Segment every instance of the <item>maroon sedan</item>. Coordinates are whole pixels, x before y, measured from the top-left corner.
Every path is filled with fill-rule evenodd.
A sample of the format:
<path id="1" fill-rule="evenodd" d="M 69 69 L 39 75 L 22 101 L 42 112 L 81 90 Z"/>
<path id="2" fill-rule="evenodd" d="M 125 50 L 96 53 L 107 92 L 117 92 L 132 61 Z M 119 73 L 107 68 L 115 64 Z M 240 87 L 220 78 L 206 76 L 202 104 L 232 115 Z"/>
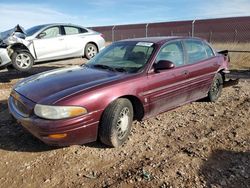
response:
<path id="1" fill-rule="evenodd" d="M 227 68 L 228 64 L 226 57 L 214 51 L 208 43 L 198 38 L 180 37 L 152 37 L 118 41 L 107 47 L 85 65 L 46 72 L 29 77 L 21 81 L 14 86 L 8 101 L 10 113 L 29 131 L 39 139 L 48 144 L 64 146 L 74 144 L 81 144 L 94 141 L 98 138 L 104 143 L 110 146 L 117 147 L 125 142 L 131 130 L 132 121 L 145 119 L 198 99 L 206 98 L 210 101 L 215 101 L 220 96 L 224 81 L 224 72 Z"/>

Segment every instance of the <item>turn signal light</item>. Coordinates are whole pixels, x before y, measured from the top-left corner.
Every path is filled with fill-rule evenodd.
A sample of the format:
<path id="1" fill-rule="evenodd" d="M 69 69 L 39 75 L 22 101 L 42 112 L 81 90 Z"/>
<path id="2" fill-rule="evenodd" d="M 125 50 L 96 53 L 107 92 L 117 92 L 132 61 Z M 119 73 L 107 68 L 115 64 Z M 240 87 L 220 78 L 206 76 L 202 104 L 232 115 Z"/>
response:
<path id="1" fill-rule="evenodd" d="M 48 138 L 57 139 L 61 139 L 66 137 L 68 135 L 65 133 L 61 134 L 54 134 L 48 135 Z"/>

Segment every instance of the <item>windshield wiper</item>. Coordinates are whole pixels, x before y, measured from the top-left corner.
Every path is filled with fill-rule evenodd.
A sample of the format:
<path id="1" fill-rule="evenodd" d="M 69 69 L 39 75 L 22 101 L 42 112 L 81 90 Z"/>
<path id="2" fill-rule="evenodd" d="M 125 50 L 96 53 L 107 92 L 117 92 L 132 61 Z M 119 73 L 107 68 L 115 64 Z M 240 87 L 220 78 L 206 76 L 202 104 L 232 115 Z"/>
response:
<path id="1" fill-rule="evenodd" d="M 114 68 L 116 71 L 121 72 L 127 72 L 127 70 L 126 69 L 121 67 Z"/>
<path id="2" fill-rule="evenodd" d="M 117 72 L 126 72 L 128 71 L 124 68 L 120 67 L 111 67 L 107 65 L 99 64 L 95 64 L 91 66 L 98 68 L 105 69 L 106 69 Z"/>
<path id="3" fill-rule="evenodd" d="M 94 67 L 103 69 L 107 69 L 112 71 L 116 71 L 116 69 L 107 65 L 99 64 L 93 64 L 95 65 L 91 65 Z"/>

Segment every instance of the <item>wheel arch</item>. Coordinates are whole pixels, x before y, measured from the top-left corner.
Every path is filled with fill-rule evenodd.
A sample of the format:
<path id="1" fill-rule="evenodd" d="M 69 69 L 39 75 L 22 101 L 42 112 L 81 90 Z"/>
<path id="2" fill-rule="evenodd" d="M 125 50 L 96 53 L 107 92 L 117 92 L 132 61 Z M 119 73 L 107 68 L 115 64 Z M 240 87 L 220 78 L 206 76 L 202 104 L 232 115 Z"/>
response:
<path id="1" fill-rule="evenodd" d="M 92 44 L 96 46 L 97 50 L 98 53 L 99 51 L 99 47 L 96 42 L 92 41 L 88 41 L 85 46 L 85 48 L 88 44 Z"/>
<path id="2" fill-rule="evenodd" d="M 27 47 L 28 46 L 23 45 L 25 44 L 20 43 L 16 43 L 14 44 L 9 47 L 9 56 L 10 56 L 15 52 L 13 51 L 20 50 L 27 50 L 32 56 L 34 59 L 34 56 Z"/>
<path id="3" fill-rule="evenodd" d="M 110 99 L 112 100 L 107 100 L 110 102 L 108 102 L 103 106 L 104 112 L 106 108 L 108 108 L 109 105 L 115 101 L 122 98 L 128 99 L 131 103 L 133 107 L 134 114 L 134 118 L 132 119 L 139 121 L 141 121 L 143 119 L 145 111 L 144 108 L 142 101 L 136 96 L 134 95 L 124 95 L 117 97 Z M 102 113 L 103 115 L 103 112 Z"/>
<path id="4" fill-rule="evenodd" d="M 121 96 L 117 99 L 121 98 L 125 98 L 129 100 L 132 104 L 134 113 L 134 120 L 138 120 L 139 121 L 143 119 L 144 115 L 144 109 L 143 104 L 139 98 L 133 95 L 123 95 L 125 96 Z"/>
<path id="5" fill-rule="evenodd" d="M 224 83 L 225 81 L 226 78 L 225 77 L 225 72 L 224 74 L 225 69 L 220 69 L 217 73 L 221 74 L 223 81 Z"/>

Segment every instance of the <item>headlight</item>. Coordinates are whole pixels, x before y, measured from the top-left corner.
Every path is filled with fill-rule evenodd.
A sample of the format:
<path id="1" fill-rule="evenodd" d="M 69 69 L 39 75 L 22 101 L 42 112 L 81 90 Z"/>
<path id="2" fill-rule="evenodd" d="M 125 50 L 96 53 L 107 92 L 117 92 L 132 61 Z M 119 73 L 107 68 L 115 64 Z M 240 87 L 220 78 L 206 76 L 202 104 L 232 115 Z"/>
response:
<path id="1" fill-rule="evenodd" d="M 36 104 L 34 110 L 35 114 L 40 117 L 42 118 L 49 119 L 54 119 L 52 120 L 61 119 L 74 117 L 88 113 L 86 109 L 82 107 L 72 106 L 52 106 L 46 105 Z"/>
<path id="2" fill-rule="evenodd" d="M 14 36 L 9 36 L 6 40 L 7 45 L 8 44 L 12 44 L 17 42 L 17 38 Z"/>

